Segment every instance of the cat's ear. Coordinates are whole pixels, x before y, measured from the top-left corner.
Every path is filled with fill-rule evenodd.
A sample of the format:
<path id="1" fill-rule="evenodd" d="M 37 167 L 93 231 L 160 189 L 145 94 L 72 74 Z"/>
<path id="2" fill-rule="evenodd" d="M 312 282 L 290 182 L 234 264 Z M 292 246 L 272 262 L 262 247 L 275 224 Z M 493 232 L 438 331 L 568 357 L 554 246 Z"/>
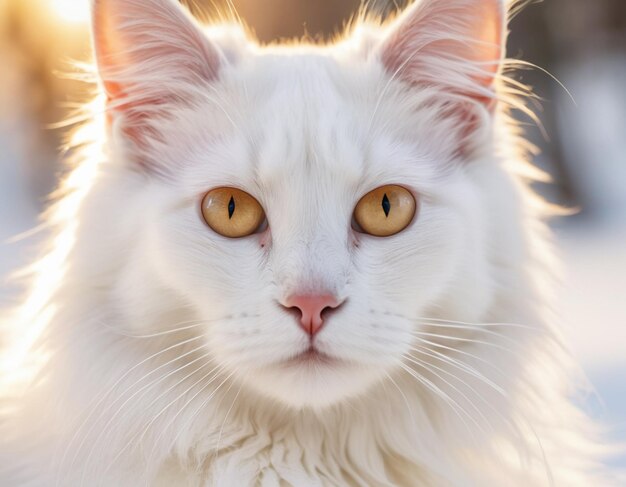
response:
<path id="1" fill-rule="evenodd" d="M 390 75 L 414 85 L 439 88 L 444 92 L 481 102 L 491 110 L 495 103 L 495 81 L 501 65 L 506 34 L 506 22 L 504 0 L 418 0 L 403 12 L 390 26 L 388 32 L 379 48 L 380 59 Z"/>
<path id="2" fill-rule="evenodd" d="M 99 74 L 108 99 L 111 116 L 121 115 L 127 125 L 124 132 L 139 139 L 145 135 L 142 131 L 149 130 L 149 118 L 176 101 L 184 101 L 199 84 L 212 82 L 217 77 L 220 65 L 220 55 L 193 18 L 174 0 L 92 0 L 93 39 Z"/>

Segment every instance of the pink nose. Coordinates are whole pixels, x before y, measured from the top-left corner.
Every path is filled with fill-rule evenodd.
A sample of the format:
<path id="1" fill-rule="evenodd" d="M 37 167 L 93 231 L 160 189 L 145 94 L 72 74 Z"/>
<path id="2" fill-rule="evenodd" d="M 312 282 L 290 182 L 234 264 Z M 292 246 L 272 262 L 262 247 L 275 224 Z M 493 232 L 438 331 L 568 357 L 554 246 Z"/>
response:
<path id="1" fill-rule="evenodd" d="M 304 331 L 312 337 L 318 333 L 323 326 L 324 322 L 322 315 L 324 310 L 338 308 L 341 304 L 333 295 L 293 295 L 286 299 L 283 305 L 287 308 L 297 308 L 300 313 L 300 324 Z"/>

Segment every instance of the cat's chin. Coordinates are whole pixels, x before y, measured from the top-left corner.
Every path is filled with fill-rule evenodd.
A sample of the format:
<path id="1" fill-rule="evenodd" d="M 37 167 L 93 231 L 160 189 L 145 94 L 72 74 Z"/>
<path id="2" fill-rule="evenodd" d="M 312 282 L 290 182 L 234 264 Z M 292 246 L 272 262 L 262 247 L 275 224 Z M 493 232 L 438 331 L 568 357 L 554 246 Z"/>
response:
<path id="1" fill-rule="evenodd" d="M 299 409 L 309 408 L 316 409 L 323 409 L 338 404 L 367 391 L 369 387 L 380 379 L 380 370 L 365 365 L 347 361 L 312 351 L 308 351 L 288 360 L 264 367 L 255 371 L 254 380 L 249 381 L 252 388 L 263 394 L 288 406 Z"/>

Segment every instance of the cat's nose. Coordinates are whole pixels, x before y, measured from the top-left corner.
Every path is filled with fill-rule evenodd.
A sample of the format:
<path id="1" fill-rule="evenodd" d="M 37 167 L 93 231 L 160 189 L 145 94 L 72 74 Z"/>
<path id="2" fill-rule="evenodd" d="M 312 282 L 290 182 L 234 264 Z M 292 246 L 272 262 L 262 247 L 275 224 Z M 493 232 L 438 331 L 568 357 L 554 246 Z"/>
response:
<path id="1" fill-rule="evenodd" d="M 299 322 L 304 331 L 312 337 L 316 335 L 322 328 L 324 324 L 324 312 L 335 309 L 342 305 L 342 302 L 332 295 L 292 295 L 281 303 L 285 308 L 294 309 L 299 312 L 300 318 Z"/>

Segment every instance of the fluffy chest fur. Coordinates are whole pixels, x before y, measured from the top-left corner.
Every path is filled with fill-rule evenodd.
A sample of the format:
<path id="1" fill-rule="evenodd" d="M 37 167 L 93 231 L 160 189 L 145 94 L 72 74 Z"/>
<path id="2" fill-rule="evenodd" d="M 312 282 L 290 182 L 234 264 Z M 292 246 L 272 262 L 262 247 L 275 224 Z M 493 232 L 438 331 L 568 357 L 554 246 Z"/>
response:
<path id="1" fill-rule="evenodd" d="M 606 485 L 611 482 L 600 463 L 596 427 L 571 403 L 571 365 L 560 344 L 547 304 L 552 267 L 541 203 L 528 191 L 515 127 L 507 120 L 510 104 L 523 107 L 501 73 L 506 20 L 505 7 L 497 0 L 421 0 L 384 26 L 363 20 L 337 44 L 260 47 L 233 25 L 203 29 L 172 0 L 98 0 L 94 2 L 94 42 L 102 92 L 100 114 L 75 136 L 85 146 L 57 204 L 45 215 L 54 236 L 34 272 L 25 305 L 6 315 L 12 345 L 3 353 L 2 409 L 1 484 L 28 486 L 328 486 Z"/>

